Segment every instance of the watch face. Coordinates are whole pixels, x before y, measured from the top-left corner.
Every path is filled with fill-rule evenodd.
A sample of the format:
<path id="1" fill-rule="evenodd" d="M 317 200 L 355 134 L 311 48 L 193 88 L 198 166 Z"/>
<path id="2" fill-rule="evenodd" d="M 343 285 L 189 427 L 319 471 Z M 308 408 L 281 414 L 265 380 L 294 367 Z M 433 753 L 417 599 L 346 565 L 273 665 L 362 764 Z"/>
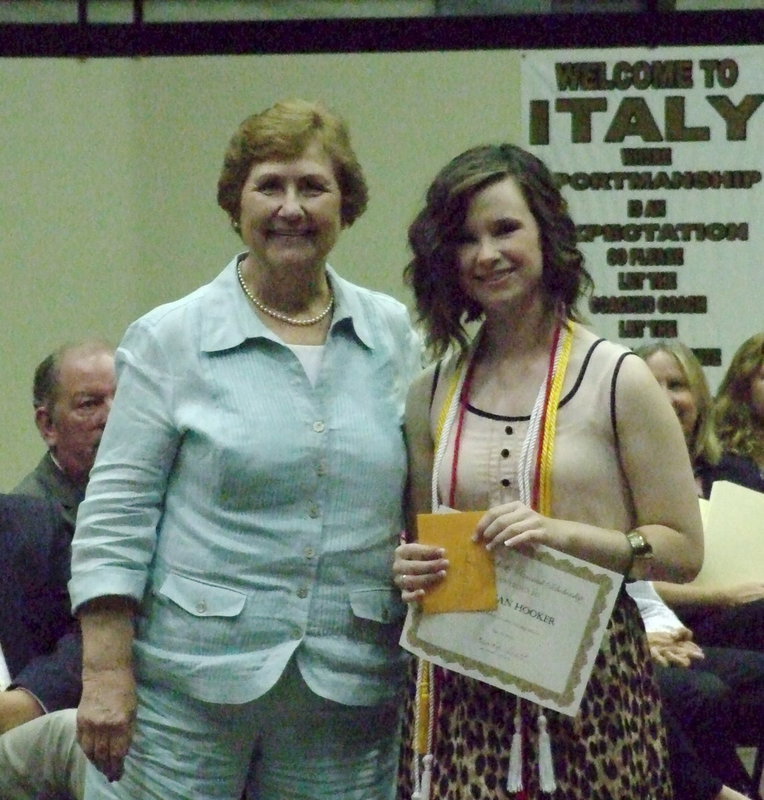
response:
<path id="1" fill-rule="evenodd" d="M 640 532 L 632 531 L 627 536 L 632 548 L 635 557 L 650 557 L 653 553 L 652 547 Z"/>

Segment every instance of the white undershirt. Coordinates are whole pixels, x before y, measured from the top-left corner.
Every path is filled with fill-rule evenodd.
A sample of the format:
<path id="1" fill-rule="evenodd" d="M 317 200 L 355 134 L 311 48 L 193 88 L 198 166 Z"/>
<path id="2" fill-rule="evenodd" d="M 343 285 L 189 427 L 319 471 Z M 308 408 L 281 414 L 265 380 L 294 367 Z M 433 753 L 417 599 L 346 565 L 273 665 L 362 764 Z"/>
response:
<path id="1" fill-rule="evenodd" d="M 11 678 L 6 661 L 5 660 L 2 649 L 2 645 L 0 643 L 0 691 L 4 691 L 11 682 Z"/>
<path id="2" fill-rule="evenodd" d="M 325 345 L 307 345 L 291 344 L 288 345 L 300 361 L 307 376 L 312 386 L 315 386 L 321 366 Z"/>
<path id="3" fill-rule="evenodd" d="M 684 627 L 682 623 L 673 611 L 663 600 L 655 589 L 651 581 L 640 580 L 625 583 L 626 590 L 635 601 L 638 607 L 647 632 L 669 632 Z"/>

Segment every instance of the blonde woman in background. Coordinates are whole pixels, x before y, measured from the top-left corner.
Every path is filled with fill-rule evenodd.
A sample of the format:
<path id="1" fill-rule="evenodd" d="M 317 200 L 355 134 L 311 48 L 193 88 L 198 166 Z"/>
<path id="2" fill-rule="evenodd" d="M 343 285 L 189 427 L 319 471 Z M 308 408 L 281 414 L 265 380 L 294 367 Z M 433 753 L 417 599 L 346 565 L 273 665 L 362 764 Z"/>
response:
<path id="1" fill-rule="evenodd" d="M 636 353 L 644 359 L 668 397 L 682 427 L 696 479 L 700 496 L 708 499 L 712 484 L 717 480 L 727 480 L 760 491 L 764 491 L 764 482 L 754 460 L 743 453 L 724 446 L 717 435 L 713 423 L 713 399 L 702 367 L 692 350 L 680 341 L 662 341 L 635 349 Z"/>

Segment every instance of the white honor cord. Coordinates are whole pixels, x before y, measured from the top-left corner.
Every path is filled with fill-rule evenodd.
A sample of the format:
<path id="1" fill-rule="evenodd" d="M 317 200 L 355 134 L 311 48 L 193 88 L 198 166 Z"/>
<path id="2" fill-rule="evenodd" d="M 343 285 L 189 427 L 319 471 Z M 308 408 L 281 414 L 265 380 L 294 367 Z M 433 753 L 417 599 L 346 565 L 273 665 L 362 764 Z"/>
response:
<path id="1" fill-rule="evenodd" d="M 440 468 L 444 458 L 451 431 L 459 410 L 464 382 L 469 371 L 471 360 L 474 354 L 474 349 L 465 357 L 461 365 L 457 365 L 457 369 L 461 368 L 456 387 L 452 395 L 450 404 L 442 428 L 438 433 L 434 458 L 431 481 L 431 507 L 432 513 L 438 512 L 439 504 L 439 498 L 438 483 Z"/>
<path id="2" fill-rule="evenodd" d="M 535 473 L 535 466 L 549 379 L 556 375 L 563 348 L 563 337 L 571 334 L 566 325 L 561 334 L 553 359 L 552 375 L 547 375 L 539 390 L 530 417 L 528 431 L 522 446 L 518 466 L 518 477 L 520 501 L 530 507 L 532 500 L 532 490 Z M 547 719 L 541 709 L 537 718 L 539 730 L 539 774 L 541 791 L 549 793 L 555 791 L 556 785 L 551 750 L 551 742 L 547 729 Z M 520 792 L 523 787 L 522 764 L 522 719 L 520 711 L 521 702 L 519 696 L 516 700 L 515 728 L 512 739 L 507 786 L 508 792 Z"/>
<path id="3" fill-rule="evenodd" d="M 530 418 L 528 430 L 522 446 L 518 466 L 519 493 L 521 502 L 527 505 L 531 505 L 532 497 L 532 484 L 534 473 L 535 454 L 537 449 L 541 422 L 546 394 L 547 380 L 544 380 L 537 396 Z"/>
<path id="4" fill-rule="evenodd" d="M 518 467 L 519 492 L 521 502 L 530 506 L 532 499 L 532 485 L 535 471 L 534 467 L 540 434 L 540 429 L 550 376 L 548 374 L 542 383 L 534 405 L 530 418 L 528 431 L 522 446 Z M 556 375 L 563 348 L 563 336 L 569 335 L 569 330 L 566 325 L 561 334 L 554 357 L 552 376 Z"/>

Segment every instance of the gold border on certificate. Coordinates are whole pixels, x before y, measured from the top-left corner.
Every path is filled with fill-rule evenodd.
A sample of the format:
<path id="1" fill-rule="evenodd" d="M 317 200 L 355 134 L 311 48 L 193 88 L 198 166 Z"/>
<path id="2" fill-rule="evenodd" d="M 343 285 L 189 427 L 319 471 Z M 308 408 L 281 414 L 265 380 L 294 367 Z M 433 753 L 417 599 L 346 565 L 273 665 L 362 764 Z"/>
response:
<path id="1" fill-rule="evenodd" d="M 496 558 L 500 603 L 496 611 L 436 615 L 440 620 L 423 615 L 418 605 L 410 606 L 400 643 L 404 648 L 438 665 L 483 681 L 571 716 L 577 711 L 623 579 L 622 575 L 540 545 L 532 557 L 510 549 Z M 525 595 L 514 589 L 529 582 L 538 588 L 536 606 L 553 608 L 557 619 L 525 603 Z M 517 622 L 518 608 L 537 614 L 533 620 Z M 501 635 L 503 629 L 517 634 L 511 642 Z M 480 654 L 492 650 L 493 663 Z M 522 602 L 507 596 L 508 591 L 524 598 Z"/>

